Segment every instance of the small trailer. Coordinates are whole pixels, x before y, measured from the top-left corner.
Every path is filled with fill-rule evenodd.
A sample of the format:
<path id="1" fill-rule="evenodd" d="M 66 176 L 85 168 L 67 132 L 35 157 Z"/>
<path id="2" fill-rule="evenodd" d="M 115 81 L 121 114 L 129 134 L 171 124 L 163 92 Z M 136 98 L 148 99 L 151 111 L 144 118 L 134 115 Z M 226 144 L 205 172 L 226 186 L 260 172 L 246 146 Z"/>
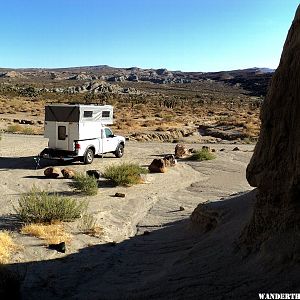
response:
<path id="1" fill-rule="evenodd" d="M 53 104 L 45 106 L 45 124 L 44 137 L 49 139 L 48 146 L 40 154 L 41 158 L 64 160 L 80 160 L 87 164 L 92 163 L 95 155 L 102 155 L 105 153 L 114 153 L 116 157 L 122 157 L 124 152 L 125 138 L 121 136 L 114 135 L 110 128 L 105 125 L 113 124 L 113 107 L 109 105 L 98 106 L 96 105 L 84 105 L 78 104 L 74 105 L 60 104 Z"/>

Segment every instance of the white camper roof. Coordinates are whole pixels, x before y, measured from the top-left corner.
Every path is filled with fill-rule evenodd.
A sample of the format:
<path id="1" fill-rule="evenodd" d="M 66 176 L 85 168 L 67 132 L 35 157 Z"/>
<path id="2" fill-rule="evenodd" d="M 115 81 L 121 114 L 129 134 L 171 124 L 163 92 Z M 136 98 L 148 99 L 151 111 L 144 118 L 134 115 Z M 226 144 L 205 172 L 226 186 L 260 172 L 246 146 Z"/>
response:
<path id="1" fill-rule="evenodd" d="M 64 104 L 51 104 L 45 106 L 45 121 L 68 122 L 86 122 L 95 121 L 100 122 L 103 124 L 113 124 L 113 106 L 109 105 L 104 105 L 100 106 L 96 105 L 88 105 L 76 104 L 72 105 Z"/>

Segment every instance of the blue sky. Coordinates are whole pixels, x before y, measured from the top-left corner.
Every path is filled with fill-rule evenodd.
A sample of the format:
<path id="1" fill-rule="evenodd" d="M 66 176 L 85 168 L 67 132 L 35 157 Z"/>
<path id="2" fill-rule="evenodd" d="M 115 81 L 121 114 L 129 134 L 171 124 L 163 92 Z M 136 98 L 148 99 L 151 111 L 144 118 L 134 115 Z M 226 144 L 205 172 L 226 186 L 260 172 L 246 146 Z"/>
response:
<path id="1" fill-rule="evenodd" d="M 0 34 L 1 38 L 0 51 L 0 67 L 63 67 L 107 64 L 111 66 L 120 67 L 166 68 L 171 70 L 194 71 L 210 71 L 227 70 L 251 67 L 265 67 L 276 68 L 279 62 L 282 47 L 299 1 L 293 0 L 180 0 L 44 0 L 0 0 Z"/>

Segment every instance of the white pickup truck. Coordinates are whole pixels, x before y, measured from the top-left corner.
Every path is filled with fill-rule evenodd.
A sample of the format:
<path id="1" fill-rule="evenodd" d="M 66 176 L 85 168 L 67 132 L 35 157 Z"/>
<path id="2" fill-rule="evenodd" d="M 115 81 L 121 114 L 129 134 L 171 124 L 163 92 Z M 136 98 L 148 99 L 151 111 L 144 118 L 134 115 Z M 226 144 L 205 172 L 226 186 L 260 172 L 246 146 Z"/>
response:
<path id="1" fill-rule="evenodd" d="M 112 124 L 113 118 L 113 107 L 108 105 L 103 106 L 89 105 L 47 105 L 45 108 L 45 131 L 44 136 L 49 139 L 48 146 L 40 154 L 41 158 L 64 160 L 80 160 L 87 164 L 92 163 L 95 155 L 102 155 L 105 153 L 112 153 L 119 158 L 123 156 L 125 144 L 125 137 L 114 135 L 111 129 L 104 124 Z"/>

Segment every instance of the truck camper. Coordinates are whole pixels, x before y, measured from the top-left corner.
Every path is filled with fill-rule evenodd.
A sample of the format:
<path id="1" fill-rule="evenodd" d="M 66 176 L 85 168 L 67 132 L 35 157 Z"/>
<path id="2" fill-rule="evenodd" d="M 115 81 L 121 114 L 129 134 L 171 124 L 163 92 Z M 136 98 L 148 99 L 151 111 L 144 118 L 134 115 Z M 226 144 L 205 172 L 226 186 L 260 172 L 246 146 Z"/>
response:
<path id="1" fill-rule="evenodd" d="M 107 125 L 113 124 L 113 107 L 109 105 L 98 106 L 96 105 L 84 105 L 78 104 L 74 105 L 60 104 L 52 104 L 45 106 L 45 124 L 44 137 L 49 139 L 48 146 L 40 154 L 41 158 L 65 160 L 80 160 L 86 164 L 92 163 L 95 155 L 102 155 L 105 153 L 114 153 L 117 158 L 123 157 L 125 144 L 125 137 L 114 135 L 111 129 Z"/>

